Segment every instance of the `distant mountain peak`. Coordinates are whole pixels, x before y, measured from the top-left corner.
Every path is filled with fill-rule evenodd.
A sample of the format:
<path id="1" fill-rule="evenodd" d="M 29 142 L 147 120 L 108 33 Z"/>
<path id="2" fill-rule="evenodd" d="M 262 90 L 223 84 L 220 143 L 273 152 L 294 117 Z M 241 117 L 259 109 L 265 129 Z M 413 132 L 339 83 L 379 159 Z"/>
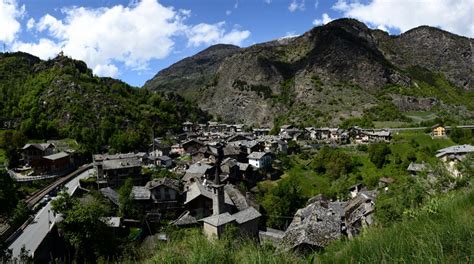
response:
<path id="1" fill-rule="evenodd" d="M 420 78 L 415 71 L 411 71 L 415 66 L 430 74 L 442 74 L 451 83 L 463 91 L 474 91 L 472 79 L 472 50 L 473 40 L 455 35 L 435 28 L 423 26 L 410 30 L 398 36 L 392 36 L 379 30 L 370 29 L 363 23 L 355 19 L 343 18 L 314 28 L 303 34 L 291 39 L 275 40 L 250 46 L 246 48 L 224 45 L 212 46 L 197 54 L 182 60 L 161 71 L 152 79 L 147 82 L 144 87 L 154 91 L 176 91 L 196 101 L 205 110 L 230 122 L 243 122 L 249 124 L 265 125 L 272 124 L 276 117 L 292 115 L 297 120 L 302 118 L 307 119 L 312 115 L 297 113 L 302 110 L 315 113 L 322 112 L 313 122 L 322 122 L 326 124 L 336 124 L 346 118 L 361 116 L 365 108 L 381 103 L 380 98 L 375 95 L 383 92 L 384 87 L 395 86 L 407 89 L 414 84 L 413 79 Z"/>

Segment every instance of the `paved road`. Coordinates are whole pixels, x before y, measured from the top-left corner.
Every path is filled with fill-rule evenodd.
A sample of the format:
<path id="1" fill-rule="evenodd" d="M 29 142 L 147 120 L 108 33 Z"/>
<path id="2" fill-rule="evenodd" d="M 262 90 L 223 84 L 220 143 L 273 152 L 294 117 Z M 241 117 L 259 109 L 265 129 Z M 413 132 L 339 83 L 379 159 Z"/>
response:
<path id="1" fill-rule="evenodd" d="M 48 202 L 35 216 L 34 220 L 30 223 L 9 247 L 12 251 L 12 256 L 17 258 L 20 254 L 21 249 L 24 245 L 26 250 L 29 250 L 30 254 L 34 253 L 48 233 L 56 219 L 57 215 L 54 214 L 51 209 L 51 202 Z M 88 178 L 93 170 L 89 169 L 71 180 L 65 184 L 68 192 L 71 196 L 75 192 L 79 185 L 79 180 L 81 179 Z"/>
<path id="2" fill-rule="evenodd" d="M 432 127 L 410 127 L 406 128 L 388 128 L 389 130 L 394 131 L 402 131 L 419 130 L 423 130 Z M 474 125 L 460 125 L 455 127 L 459 128 L 470 129 L 474 129 Z M 446 126 L 444 127 L 449 130 L 453 127 L 449 126 Z"/>

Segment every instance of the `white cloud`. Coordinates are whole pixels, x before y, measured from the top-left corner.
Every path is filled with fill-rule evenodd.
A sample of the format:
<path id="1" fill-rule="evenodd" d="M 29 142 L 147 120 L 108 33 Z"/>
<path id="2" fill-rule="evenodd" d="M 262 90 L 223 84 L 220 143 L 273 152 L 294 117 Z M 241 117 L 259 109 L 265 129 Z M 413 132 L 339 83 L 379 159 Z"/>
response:
<path id="1" fill-rule="evenodd" d="M 278 40 L 281 40 L 294 38 L 299 36 L 301 36 L 297 34 L 293 31 L 289 32 L 288 32 L 282 37 L 278 38 Z"/>
<path id="2" fill-rule="evenodd" d="M 319 5 L 319 1 L 317 0 L 315 0 L 314 8 L 317 9 Z"/>
<path id="3" fill-rule="evenodd" d="M 61 50 L 61 45 L 49 39 L 42 38 L 36 43 L 32 43 L 16 42 L 12 45 L 13 50 L 18 50 L 32 54 L 37 56 L 43 59 L 47 59 L 55 57 Z"/>
<path id="4" fill-rule="evenodd" d="M 265 0 L 263 1 L 267 4 L 271 4 L 272 0 Z"/>
<path id="5" fill-rule="evenodd" d="M 322 19 L 316 19 L 313 21 L 313 25 L 317 26 L 322 25 L 324 25 L 332 21 L 334 19 L 332 18 L 326 13 L 324 13 L 321 18 Z"/>
<path id="6" fill-rule="evenodd" d="M 27 22 L 27 29 L 30 30 L 34 27 L 35 24 L 35 20 L 32 18 L 30 18 Z"/>
<path id="7" fill-rule="evenodd" d="M 17 20 L 24 15 L 25 11 L 25 6 L 18 6 L 17 0 L 0 0 L 0 41 L 7 43 L 12 43 L 15 39 L 17 34 L 21 29 L 21 23 Z"/>
<path id="8" fill-rule="evenodd" d="M 305 0 L 292 0 L 292 1 L 288 7 L 288 8 L 290 12 L 294 12 L 299 10 L 300 11 L 304 11 L 305 9 Z"/>
<path id="9" fill-rule="evenodd" d="M 212 25 L 203 23 L 195 26 L 185 24 L 186 20 L 191 14 L 189 10 L 177 10 L 172 7 L 165 7 L 156 0 L 143 0 L 138 2 L 133 0 L 130 6 L 119 5 L 111 7 L 94 9 L 81 7 L 74 7 L 62 10 L 64 17 L 60 19 L 49 14 L 45 15 L 37 22 L 29 25 L 47 36 L 35 43 L 25 43 L 17 40 L 11 45 L 14 49 L 32 53 L 44 59 L 50 58 L 62 50 L 68 56 L 85 61 L 93 70 L 95 74 L 102 76 L 115 76 L 119 74 L 118 63 L 123 64 L 126 68 L 139 71 L 147 69 L 149 61 L 153 59 L 162 59 L 168 56 L 173 50 L 176 37 L 190 37 L 187 42 L 194 46 L 218 43 L 228 43 L 239 44 L 250 35 L 250 31 L 242 31 L 235 29 L 227 32 L 224 27 L 224 22 Z"/>
<path id="10" fill-rule="evenodd" d="M 93 70 L 95 74 L 99 75 L 100 76 L 108 76 L 113 77 L 117 76 L 118 72 L 119 72 L 118 68 L 114 65 L 112 64 L 108 64 L 104 65 L 98 64 L 100 65 L 96 65 Z"/>
<path id="11" fill-rule="evenodd" d="M 389 1 L 381 0 L 372 0 L 364 4 L 357 1 L 339 0 L 332 8 L 341 12 L 346 16 L 355 18 L 376 27 L 397 29 L 403 32 L 415 27 L 422 25 L 427 25 L 441 28 L 454 33 L 471 37 L 474 37 L 474 24 L 473 20 L 474 6 L 472 0 L 420 0 L 416 1 L 410 0 Z"/>
<path id="12" fill-rule="evenodd" d="M 204 44 L 208 45 L 220 43 L 239 45 L 246 39 L 250 36 L 250 31 L 245 30 L 241 31 L 235 28 L 229 32 L 226 32 L 224 28 L 225 23 L 224 21 L 214 24 L 208 24 L 202 23 L 194 26 L 190 28 L 186 33 L 188 40 L 188 46 L 199 46 Z"/>
<path id="13" fill-rule="evenodd" d="M 387 32 L 389 32 L 389 30 L 383 25 L 379 25 L 378 24 L 377 29 Z"/>
<path id="14" fill-rule="evenodd" d="M 232 11 L 230 10 L 226 10 L 225 14 L 227 15 L 231 15 L 232 13 Z"/>

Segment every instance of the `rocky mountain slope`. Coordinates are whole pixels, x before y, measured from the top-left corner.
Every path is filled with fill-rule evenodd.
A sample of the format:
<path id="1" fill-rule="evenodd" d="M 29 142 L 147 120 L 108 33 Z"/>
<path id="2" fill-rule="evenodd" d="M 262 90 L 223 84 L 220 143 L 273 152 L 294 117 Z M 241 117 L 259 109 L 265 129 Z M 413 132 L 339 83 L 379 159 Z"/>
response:
<path id="1" fill-rule="evenodd" d="M 152 93 L 146 90 L 132 87 L 125 83 L 111 78 L 101 78 L 94 76 L 85 63 L 61 55 L 51 60 L 43 61 L 29 54 L 19 52 L 17 53 L 0 53 L 0 120 L 3 127 L 18 129 L 25 133 L 31 139 L 48 139 L 69 137 L 76 139 L 85 146 L 87 151 L 97 151 L 104 146 L 112 146 L 115 150 L 126 151 L 146 147 L 151 135 L 151 128 L 155 126 L 155 135 L 163 134 L 170 130 L 178 131 L 181 127 L 181 122 L 190 119 L 205 121 L 207 116 L 194 105 L 176 94 Z"/>
<path id="2" fill-rule="evenodd" d="M 434 28 L 424 26 L 413 29 L 398 36 L 391 36 L 381 30 L 372 30 L 362 23 L 352 19 L 339 19 L 320 27 L 316 27 L 298 37 L 277 40 L 244 48 L 217 44 L 160 72 L 145 84 L 145 88 L 154 91 L 176 91 L 197 102 L 201 108 L 226 121 L 243 122 L 249 125 L 271 125 L 286 122 L 298 122 L 304 125 L 334 125 L 351 119 L 369 117 L 375 121 L 393 120 L 406 121 L 403 111 L 434 111 L 440 116 L 460 117 L 464 120 L 474 118 L 474 84 L 472 78 L 472 50 L 473 40 Z"/>

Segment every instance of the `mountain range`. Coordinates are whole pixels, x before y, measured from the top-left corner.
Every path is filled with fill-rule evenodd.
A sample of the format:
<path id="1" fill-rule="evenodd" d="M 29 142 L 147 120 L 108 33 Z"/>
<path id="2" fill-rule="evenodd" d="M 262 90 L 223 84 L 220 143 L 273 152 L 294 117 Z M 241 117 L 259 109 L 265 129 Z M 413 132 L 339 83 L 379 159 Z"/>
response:
<path id="1" fill-rule="evenodd" d="M 474 93 L 472 48 L 474 43 L 473 39 L 460 36 L 433 27 L 421 26 L 395 36 L 383 31 L 370 29 L 365 24 L 353 19 L 339 19 L 322 26 L 316 27 L 298 37 L 284 38 L 243 48 L 231 45 L 214 45 L 193 56 L 184 59 L 159 72 L 143 86 L 147 90 L 176 92 L 191 100 L 196 101 L 201 109 L 210 113 L 217 119 L 229 122 L 240 122 L 253 126 L 269 126 L 290 123 L 305 125 L 337 125 L 351 120 L 368 119 L 375 121 L 410 121 L 406 113 L 428 111 L 441 118 L 461 122 L 474 119 Z"/>

